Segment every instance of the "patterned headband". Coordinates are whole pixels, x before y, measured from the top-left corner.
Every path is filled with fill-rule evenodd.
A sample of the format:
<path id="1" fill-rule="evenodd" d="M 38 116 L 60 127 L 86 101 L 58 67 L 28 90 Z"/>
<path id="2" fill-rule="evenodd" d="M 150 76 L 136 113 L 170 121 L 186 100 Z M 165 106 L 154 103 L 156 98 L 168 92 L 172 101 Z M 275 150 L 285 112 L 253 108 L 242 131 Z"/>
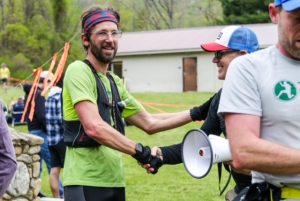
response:
<path id="1" fill-rule="evenodd" d="M 101 10 L 92 14 L 86 18 L 83 24 L 82 30 L 83 28 L 84 33 L 86 33 L 94 26 L 99 23 L 106 21 L 110 21 L 115 23 L 119 26 L 118 20 L 114 12 L 113 12 L 109 10 Z"/>

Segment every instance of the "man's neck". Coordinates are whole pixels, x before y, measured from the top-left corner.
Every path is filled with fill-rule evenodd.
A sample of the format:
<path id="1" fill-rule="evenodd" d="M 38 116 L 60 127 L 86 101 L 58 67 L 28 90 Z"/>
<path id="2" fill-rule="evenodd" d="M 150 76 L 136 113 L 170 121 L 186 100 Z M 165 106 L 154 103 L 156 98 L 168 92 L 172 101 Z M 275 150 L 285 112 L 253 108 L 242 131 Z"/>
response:
<path id="1" fill-rule="evenodd" d="M 109 64 L 103 63 L 98 61 L 95 57 L 88 55 L 87 54 L 87 58 L 89 61 L 94 67 L 97 72 L 100 72 L 104 74 L 105 76 L 108 70 Z"/>

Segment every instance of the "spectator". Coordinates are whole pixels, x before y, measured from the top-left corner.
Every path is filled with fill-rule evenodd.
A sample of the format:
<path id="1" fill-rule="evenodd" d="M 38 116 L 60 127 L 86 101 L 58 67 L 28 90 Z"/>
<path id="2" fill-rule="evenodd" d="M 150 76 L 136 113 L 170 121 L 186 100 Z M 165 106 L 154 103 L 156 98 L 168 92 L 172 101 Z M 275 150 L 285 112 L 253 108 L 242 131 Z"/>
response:
<path id="1" fill-rule="evenodd" d="M 2 84 L 8 84 L 10 76 L 10 71 L 7 65 L 8 64 L 3 63 L 1 64 L 0 73 L 0 80 Z"/>
<path id="2" fill-rule="evenodd" d="M 42 172 L 42 161 L 45 161 L 48 172 L 50 175 L 51 167 L 51 157 L 48 145 L 47 133 L 45 117 L 45 99 L 41 94 L 42 91 L 44 86 L 43 85 L 44 80 L 46 77 L 48 73 L 48 71 L 43 71 L 40 76 L 40 81 L 34 98 L 35 102 L 34 113 L 33 118 L 31 121 L 28 119 L 30 110 L 27 111 L 26 118 L 29 133 L 30 133 L 44 139 L 44 143 L 41 146 L 40 157 L 40 175 Z M 23 87 L 25 93 L 25 97 L 26 103 L 31 87 L 31 85 L 25 84 Z M 60 190 L 61 194 L 63 192 L 62 185 L 61 185 Z M 28 108 L 31 108 L 31 103 L 30 101 Z M 41 196 L 43 196 L 42 193 Z"/>
<path id="3" fill-rule="evenodd" d="M 61 196 L 59 192 L 59 178 L 61 169 L 64 165 L 65 154 L 66 150 L 66 146 L 63 140 L 62 112 L 61 98 L 62 89 L 60 83 L 56 86 L 52 87 L 49 93 L 45 105 L 46 123 L 49 151 L 50 149 L 51 160 L 50 183 L 50 187 L 54 198 L 58 198 Z"/>
<path id="4" fill-rule="evenodd" d="M 259 47 L 258 41 L 255 33 L 250 29 L 244 26 L 227 26 L 219 33 L 217 38 L 214 42 L 206 43 L 201 45 L 202 49 L 208 52 L 214 52 L 215 54 L 212 60 L 216 65 L 218 69 L 218 79 L 225 80 L 228 69 L 231 62 L 238 57 L 257 51 Z M 222 90 L 220 89 L 213 98 L 210 105 L 207 117 L 201 128 L 206 134 L 220 135 L 223 133 L 226 137 L 226 130 L 224 120 L 222 117 L 217 114 L 221 94 Z M 181 155 L 182 149 L 182 143 L 163 147 L 156 147 L 152 148 L 153 155 L 160 155 L 163 159 L 163 164 L 175 164 L 182 163 L 182 159 Z M 232 201 L 236 195 L 243 189 L 251 184 L 251 178 L 250 171 L 237 171 L 232 168 L 231 173 L 236 184 L 234 189 L 228 192 L 225 197 L 226 201 Z M 148 165 L 144 167 L 147 168 L 151 171 Z"/>
<path id="5" fill-rule="evenodd" d="M 21 122 L 21 118 L 24 110 L 25 104 L 24 99 L 23 97 L 19 97 L 17 101 L 13 105 L 12 103 L 11 110 L 12 118 L 12 122 L 14 125 L 19 123 Z"/>

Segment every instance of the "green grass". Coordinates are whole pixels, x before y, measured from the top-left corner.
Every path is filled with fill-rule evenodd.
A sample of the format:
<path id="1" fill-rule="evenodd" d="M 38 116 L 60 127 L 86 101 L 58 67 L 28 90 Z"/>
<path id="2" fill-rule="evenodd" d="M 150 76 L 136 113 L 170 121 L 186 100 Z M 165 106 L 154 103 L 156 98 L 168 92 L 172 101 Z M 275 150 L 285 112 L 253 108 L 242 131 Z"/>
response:
<path id="1" fill-rule="evenodd" d="M 124 155 L 126 181 L 127 187 L 126 186 L 127 201 L 219 201 L 224 200 L 224 195 L 219 197 L 217 169 L 215 164 L 208 176 L 202 179 L 196 179 L 189 175 L 182 164 L 176 165 L 166 165 L 162 167 L 156 175 L 147 174 L 145 170 L 139 166 L 135 160 L 131 156 Z M 206 101 L 211 95 L 210 93 L 191 93 L 139 93 L 133 94 L 135 98 L 143 102 L 149 102 L 171 104 L 171 107 L 165 106 L 154 106 L 158 108 L 146 108 L 149 112 L 156 113 L 157 109 L 169 112 L 181 111 L 195 105 L 198 105 Z M 155 134 L 150 136 L 133 126 L 126 127 L 126 136 L 135 141 L 151 146 L 163 146 L 181 142 L 184 135 L 192 128 L 198 128 L 202 125 L 198 123 L 191 123 L 176 129 Z M 21 90 L 14 88 L 10 90 L 3 96 L 3 90 L 0 88 L 1 99 L 7 101 L 11 101 L 12 97 L 17 97 L 23 94 Z M 46 168 L 44 163 L 42 178 L 42 192 L 49 196 L 51 196 Z M 223 176 L 221 184 L 222 188 L 227 179 L 227 174 L 225 170 L 223 170 Z M 27 131 L 26 126 L 20 126 L 15 128 L 23 131 Z M 229 189 L 233 188 L 233 182 L 232 180 Z M 172 104 L 178 104 L 178 107 L 174 107 Z"/>

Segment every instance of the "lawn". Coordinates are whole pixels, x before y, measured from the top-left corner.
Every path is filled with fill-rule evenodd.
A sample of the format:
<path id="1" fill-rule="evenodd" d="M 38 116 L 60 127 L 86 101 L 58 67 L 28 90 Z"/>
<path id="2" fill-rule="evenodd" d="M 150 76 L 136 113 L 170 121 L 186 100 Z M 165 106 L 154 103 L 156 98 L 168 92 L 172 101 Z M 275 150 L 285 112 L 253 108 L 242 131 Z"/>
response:
<path id="1" fill-rule="evenodd" d="M 145 170 L 140 167 L 132 157 L 124 155 L 124 161 L 125 165 L 127 201 L 214 201 L 219 201 L 224 200 L 224 195 L 219 197 L 217 169 L 215 164 L 208 176 L 202 179 L 196 179 L 190 176 L 186 171 L 183 164 L 175 165 L 166 165 L 162 167 L 156 175 L 147 174 Z M 134 93 L 134 97 L 143 103 L 146 109 L 152 113 L 164 112 L 172 112 L 181 111 L 202 103 L 210 97 L 211 93 L 203 93 L 189 92 L 187 93 Z M 126 136 L 135 141 L 151 146 L 163 146 L 181 142 L 184 135 L 192 128 L 198 128 L 202 125 L 199 122 L 186 125 L 176 129 L 155 134 L 150 136 L 133 126 L 126 127 Z M 0 87 L 0 98 L 8 103 L 23 94 L 20 88 L 10 88 L 6 94 Z M 51 197 L 48 181 L 48 175 L 44 164 L 42 179 L 42 192 Z M 227 174 L 224 169 L 221 185 L 223 187 L 227 179 Z M 27 131 L 26 126 L 20 126 L 15 128 L 19 130 Z M 229 189 L 233 187 L 233 181 L 231 181 Z"/>

